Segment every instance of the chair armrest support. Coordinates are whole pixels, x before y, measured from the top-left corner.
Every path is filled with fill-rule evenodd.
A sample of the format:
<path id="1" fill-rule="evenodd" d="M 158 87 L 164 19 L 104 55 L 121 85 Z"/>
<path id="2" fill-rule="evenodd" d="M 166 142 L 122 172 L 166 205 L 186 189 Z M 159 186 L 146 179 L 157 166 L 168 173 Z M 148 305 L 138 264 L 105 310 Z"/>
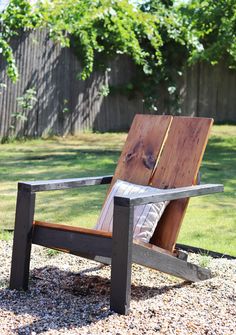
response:
<path id="1" fill-rule="evenodd" d="M 81 187 L 84 186 L 90 186 L 106 184 L 110 184 L 113 176 L 111 175 L 106 175 L 108 176 L 91 177 L 77 178 L 71 179 L 53 180 L 43 181 L 21 182 L 18 183 L 18 190 L 23 191 L 34 193 L 35 192 L 49 191 L 56 190 L 61 190 Z"/>
<path id="2" fill-rule="evenodd" d="M 114 204 L 121 206 L 128 207 L 131 205 L 135 206 L 140 205 L 151 203 L 157 203 L 161 201 L 167 201 L 185 198 L 198 196 L 215 193 L 221 192 L 225 191 L 223 185 L 219 184 L 203 184 L 201 185 L 191 186 L 172 189 L 162 189 L 164 190 L 157 189 L 152 191 L 148 191 L 144 193 L 130 196 L 125 196 L 121 197 L 115 196 L 114 199 Z"/>

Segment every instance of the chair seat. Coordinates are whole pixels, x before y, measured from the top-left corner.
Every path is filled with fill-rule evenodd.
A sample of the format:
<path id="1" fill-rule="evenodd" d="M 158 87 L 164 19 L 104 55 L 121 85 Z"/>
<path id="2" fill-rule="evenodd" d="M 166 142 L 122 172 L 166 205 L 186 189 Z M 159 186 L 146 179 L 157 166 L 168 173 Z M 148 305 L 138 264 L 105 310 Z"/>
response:
<path id="1" fill-rule="evenodd" d="M 46 228 L 58 230 L 72 232 L 77 232 L 81 234 L 85 234 L 97 236 L 101 236 L 109 238 L 112 238 L 112 233 L 102 231 L 88 228 L 79 227 L 67 225 L 52 223 L 45 222 L 39 221 L 34 221 L 34 227 L 44 227 Z"/>

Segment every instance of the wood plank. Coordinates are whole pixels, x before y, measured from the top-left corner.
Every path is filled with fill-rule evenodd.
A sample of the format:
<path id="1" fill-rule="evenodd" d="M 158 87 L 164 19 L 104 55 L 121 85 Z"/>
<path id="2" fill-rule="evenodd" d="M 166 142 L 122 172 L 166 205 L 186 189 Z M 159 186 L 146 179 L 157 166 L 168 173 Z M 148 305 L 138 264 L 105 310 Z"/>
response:
<path id="1" fill-rule="evenodd" d="M 85 229 L 65 229 L 65 226 L 61 228 L 60 225 L 56 225 L 45 223 L 46 224 L 39 223 L 34 225 L 32 240 L 32 243 L 50 248 L 68 252 L 75 254 L 84 256 L 85 255 L 95 256 L 110 257 L 111 255 L 112 241 L 111 237 L 105 234 L 91 233 L 87 230 L 88 232 L 86 233 Z"/>
<path id="2" fill-rule="evenodd" d="M 131 281 L 132 261 L 133 239 L 133 225 L 134 207 L 122 207 L 115 205 L 114 208 L 114 222 L 113 226 L 112 249 L 111 274 L 111 283 L 110 306 L 112 310 L 120 314 L 127 314 L 129 310 L 130 304 Z"/>
<path id="3" fill-rule="evenodd" d="M 212 277 L 210 270 L 202 268 L 196 265 L 177 258 L 151 249 L 140 245 L 134 244 L 133 247 L 133 261 L 138 264 L 151 268 L 155 269 L 162 272 L 184 279 L 191 282 L 195 282 L 208 279 Z"/>
<path id="4" fill-rule="evenodd" d="M 99 236 L 103 237 L 112 238 L 112 233 L 107 232 L 103 231 L 97 230 L 81 227 L 72 226 L 60 224 L 37 221 L 34 221 L 34 227 L 43 227 L 45 228 L 57 230 L 71 232 L 76 232 L 81 234 L 85 234 Z"/>
<path id="5" fill-rule="evenodd" d="M 222 184 L 204 184 L 192 186 L 182 187 L 174 189 L 164 189 L 166 190 L 152 188 L 154 189 L 141 194 L 134 194 L 130 196 L 114 196 L 114 203 L 121 206 L 128 207 L 131 205 L 137 206 L 138 205 L 142 205 L 150 203 L 154 203 L 171 200 L 182 199 L 210 194 L 221 192 L 223 192 L 224 188 Z"/>
<path id="6" fill-rule="evenodd" d="M 80 187 L 85 186 L 92 186 L 97 185 L 108 184 L 110 183 L 112 179 L 112 174 L 107 176 L 92 177 L 76 178 L 69 179 L 53 180 L 34 181 L 30 182 L 19 182 L 18 185 L 18 189 L 20 190 L 24 190 L 34 192 L 50 191 L 55 190 L 60 190 Z"/>
<path id="7" fill-rule="evenodd" d="M 137 245 L 139 245 L 154 251 L 159 252 L 165 254 L 171 255 L 172 256 L 176 256 L 175 254 L 169 251 L 156 246 L 152 244 L 139 241 L 134 240 L 134 244 Z"/>
<path id="8" fill-rule="evenodd" d="M 175 256 L 179 259 L 186 261 L 187 261 L 188 257 L 188 253 L 185 251 L 177 249 L 175 249 L 174 252 Z"/>
<path id="9" fill-rule="evenodd" d="M 27 290 L 28 286 L 30 259 L 33 221 L 35 204 L 35 200 L 36 194 L 28 192 L 18 191 L 17 199 L 16 214 L 15 223 L 14 238 L 11 267 L 10 284 L 10 289 L 22 289 Z"/>
<path id="10" fill-rule="evenodd" d="M 169 127 L 172 120 L 172 116 L 163 116 L 145 115 L 137 114 L 134 119 L 126 140 L 126 141 L 116 168 L 112 182 L 112 186 L 118 178 L 126 181 L 143 185 L 148 185 L 150 179 L 158 156 L 161 150 L 163 142 Z"/>
<path id="11" fill-rule="evenodd" d="M 151 182 L 154 187 L 163 188 L 163 189 L 190 186 L 196 184 L 197 176 L 207 142 L 211 125 L 212 127 L 213 119 L 206 118 L 174 117 L 170 127 L 163 151 L 159 160 Z M 174 200 L 168 205 L 158 225 L 151 241 L 154 244 L 168 250 L 173 251 L 188 203 L 188 199 Z"/>

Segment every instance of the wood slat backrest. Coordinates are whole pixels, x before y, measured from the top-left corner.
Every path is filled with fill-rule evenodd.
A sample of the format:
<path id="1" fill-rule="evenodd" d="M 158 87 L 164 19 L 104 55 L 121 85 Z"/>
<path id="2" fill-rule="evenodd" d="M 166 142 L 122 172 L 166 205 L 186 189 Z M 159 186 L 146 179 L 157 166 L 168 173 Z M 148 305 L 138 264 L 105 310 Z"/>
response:
<path id="1" fill-rule="evenodd" d="M 154 172 L 151 181 L 152 186 L 162 189 L 189 186 L 196 184 L 197 176 L 207 142 L 210 130 L 213 120 L 208 118 L 174 117 L 171 123 L 161 156 L 158 161 Z M 184 215 L 188 204 L 188 199 L 174 200 L 169 204 L 164 213 L 151 240 L 151 243 L 167 250 L 173 251 Z"/>
<path id="2" fill-rule="evenodd" d="M 118 178 L 119 179 L 142 185 L 148 185 L 158 156 L 160 152 L 166 135 L 173 117 L 171 116 L 163 116 L 145 115 L 137 114 L 133 121 L 130 129 L 122 152 L 117 165 L 112 182 L 112 186 Z"/>

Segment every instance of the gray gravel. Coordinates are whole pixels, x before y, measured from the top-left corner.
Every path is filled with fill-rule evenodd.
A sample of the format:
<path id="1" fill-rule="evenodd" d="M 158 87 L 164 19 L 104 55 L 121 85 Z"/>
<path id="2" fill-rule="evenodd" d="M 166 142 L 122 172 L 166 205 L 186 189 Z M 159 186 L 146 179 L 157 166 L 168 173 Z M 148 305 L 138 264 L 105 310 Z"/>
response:
<path id="1" fill-rule="evenodd" d="M 236 334 L 236 260 L 214 259 L 191 254 L 190 259 L 196 263 L 205 263 L 213 272 L 215 277 L 204 282 L 189 284 L 170 276 L 134 264 L 132 275 L 132 290 L 131 311 L 128 316 L 122 316 L 109 311 L 110 267 L 106 266 L 101 266 L 97 263 L 64 253 L 50 254 L 43 248 L 34 246 L 32 254 L 30 288 L 27 292 L 9 291 L 8 286 L 11 252 L 11 243 L 0 240 L 0 263 L 1 267 L 0 278 L 0 334 L 82 334 L 109 334 L 113 335 L 156 334 L 179 334 L 183 335 L 198 334 L 212 335 L 219 334 Z"/>

